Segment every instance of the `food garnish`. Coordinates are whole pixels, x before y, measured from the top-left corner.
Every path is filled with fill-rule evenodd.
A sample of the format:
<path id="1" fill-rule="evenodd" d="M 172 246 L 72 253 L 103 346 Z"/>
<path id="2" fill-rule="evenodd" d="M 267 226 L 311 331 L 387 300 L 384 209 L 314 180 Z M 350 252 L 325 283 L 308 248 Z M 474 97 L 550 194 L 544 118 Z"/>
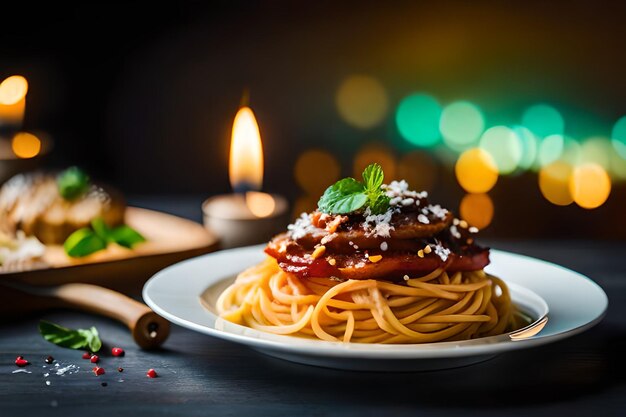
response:
<path id="1" fill-rule="evenodd" d="M 141 234 L 126 224 L 110 229 L 101 217 L 97 217 L 91 221 L 91 228 L 81 228 L 70 235 L 66 240 L 64 244 L 65 253 L 72 257 L 78 258 L 86 256 L 106 248 L 109 243 L 114 243 L 127 248 L 132 248 L 137 244 L 146 240 Z"/>
<path id="2" fill-rule="evenodd" d="M 102 345 L 97 329 L 93 326 L 89 329 L 77 329 L 75 330 L 64 327 L 42 319 L 39 324 L 39 333 L 48 341 L 59 346 L 74 349 L 80 349 L 89 348 L 90 351 L 95 352 L 99 351 Z"/>
<path id="3" fill-rule="evenodd" d="M 73 166 L 60 173 L 57 178 L 57 182 L 59 193 L 65 200 L 71 201 L 77 199 L 89 190 L 90 183 L 90 179 L 88 175 L 78 167 Z"/>
<path id="4" fill-rule="evenodd" d="M 327 188 L 318 203 L 318 207 L 321 212 L 329 214 L 348 214 L 362 209 L 369 208 L 372 214 L 382 214 L 388 210 L 390 199 L 386 194 L 382 186 L 384 179 L 384 172 L 379 164 L 374 163 L 366 167 L 362 174 L 363 182 L 350 177 L 339 180 L 334 184 Z"/>

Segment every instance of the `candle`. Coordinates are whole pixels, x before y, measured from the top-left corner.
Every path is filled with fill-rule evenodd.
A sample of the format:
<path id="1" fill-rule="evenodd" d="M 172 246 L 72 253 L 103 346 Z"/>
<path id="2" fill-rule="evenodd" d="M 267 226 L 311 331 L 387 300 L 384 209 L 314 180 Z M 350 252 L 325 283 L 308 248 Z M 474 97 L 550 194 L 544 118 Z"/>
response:
<path id="1" fill-rule="evenodd" d="M 17 130 L 22 125 L 25 109 L 26 96 L 28 89 L 28 83 L 24 77 L 15 75 L 7 78 L 0 84 L 0 126 L 4 127 L 7 126 Z"/>
<path id="2" fill-rule="evenodd" d="M 222 248 L 229 248 L 265 242 L 283 229 L 288 221 L 288 203 L 284 197 L 261 192 L 263 176 L 263 155 L 261 138 L 257 122 L 253 112 L 248 106 L 242 106 L 236 114 L 232 130 L 229 164 L 229 175 L 231 186 L 235 193 L 215 196 L 206 200 L 202 206 L 205 226 L 220 238 Z"/>

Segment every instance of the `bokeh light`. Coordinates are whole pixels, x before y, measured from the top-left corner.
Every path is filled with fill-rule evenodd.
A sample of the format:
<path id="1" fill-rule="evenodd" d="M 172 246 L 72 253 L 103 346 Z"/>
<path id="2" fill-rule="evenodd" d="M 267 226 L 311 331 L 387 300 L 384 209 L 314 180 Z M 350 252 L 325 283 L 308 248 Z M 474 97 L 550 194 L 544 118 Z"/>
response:
<path id="1" fill-rule="evenodd" d="M 457 101 L 446 106 L 441 113 L 440 124 L 440 131 L 445 143 L 452 149 L 462 151 L 472 146 L 477 142 L 484 130 L 485 126 L 485 120 L 483 114 L 477 106 L 467 101 Z"/>
<path id="2" fill-rule="evenodd" d="M 327 187 L 331 185 L 339 179 L 340 175 L 340 167 L 339 163 L 335 157 L 327 151 L 314 149 L 303 152 L 297 159 L 294 168 L 294 174 L 297 184 L 307 193 L 316 196 L 321 195 Z"/>
<path id="3" fill-rule="evenodd" d="M 522 125 L 528 128 L 536 135 L 541 138 L 552 135 L 563 135 L 564 131 L 564 120 L 560 113 L 553 107 L 546 104 L 538 104 L 532 106 L 525 110 L 522 117 Z"/>
<path id="4" fill-rule="evenodd" d="M 385 182 L 387 183 L 396 178 L 396 159 L 391 149 L 383 144 L 379 143 L 371 143 L 366 145 L 358 151 L 354 158 L 353 167 L 353 177 L 359 179 L 360 179 L 363 171 L 367 166 L 373 163 L 378 163 L 383 169 L 385 176 Z"/>
<path id="5" fill-rule="evenodd" d="M 626 116 L 623 116 L 616 122 L 613 128 L 611 138 L 616 151 L 620 154 L 622 158 L 626 159 Z"/>
<path id="6" fill-rule="evenodd" d="M 517 166 L 521 169 L 526 170 L 534 168 L 537 157 L 539 145 L 539 140 L 530 130 L 522 126 L 514 126 L 512 129 L 517 136 L 522 150 L 522 155 Z"/>
<path id="7" fill-rule="evenodd" d="M 548 201 L 556 205 L 563 206 L 569 205 L 574 201 L 569 186 L 570 180 L 573 170 L 571 165 L 564 161 L 557 161 L 541 168 L 539 172 L 539 187 L 542 194 Z"/>
<path id="8" fill-rule="evenodd" d="M 11 105 L 15 104 L 25 97 L 27 93 L 28 89 L 28 82 L 24 77 L 17 75 L 13 76 L 10 76 L 0 83 L 0 104 L 5 105 Z"/>
<path id="9" fill-rule="evenodd" d="M 572 166 L 575 166 L 581 163 L 582 159 L 582 147 L 580 143 L 574 139 L 569 137 L 563 137 L 563 149 L 558 159 L 560 161 L 564 161 L 568 163 Z"/>
<path id="10" fill-rule="evenodd" d="M 505 126 L 494 126 L 484 132 L 480 140 L 480 148 L 488 152 L 493 158 L 498 170 L 502 174 L 508 174 L 514 171 L 517 167 L 522 158 L 522 145 L 519 136 L 511 129 Z"/>
<path id="11" fill-rule="evenodd" d="M 585 140 L 581 145 L 580 162 L 585 163 L 595 163 L 601 166 L 606 170 L 610 169 L 611 159 L 611 155 L 613 148 L 609 139 L 602 137 L 592 137 Z"/>
<path id="12" fill-rule="evenodd" d="M 461 201 L 459 210 L 461 218 L 467 221 L 471 225 L 481 229 L 486 228 L 492 221 L 494 213 L 494 206 L 491 198 L 486 193 L 471 193 L 464 196 Z"/>
<path id="13" fill-rule="evenodd" d="M 269 216 L 273 213 L 276 205 L 276 203 L 272 195 L 266 193 L 254 191 L 250 191 L 245 193 L 245 201 L 248 208 L 253 215 L 257 217 L 262 218 Z"/>
<path id="14" fill-rule="evenodd" d="M 586 163 L 575 168 L 570 178 L 569 186 L 573 199 L 579 206 L 587 209 L 591 209 L 599 207 L 606 201 L 610 194 L 611 188 L 611 181 L 609 175 L 602 166 L 594 163 Z"/>
<path id="15" fill-rule="evenodd" d="M 354 75 L 345 79 L 339 87 L 336 96 L 336 104 L 340 115 L 344 121 L 353 126 L 362 129 L 366 129 L 371 128 L 381 123 L 385 117 L 388 111 L 389 102 L 386 90 L 378 80 L 372 77 L 363 75 Z"/>
<path id="16" fill-rule="evenodd" d="M 462 188 L 471 193 L 486 193 L 496 184 L 498 177 L 498 169 L 493 159 L 489 153 L 479 148 L 472 148 L 462 153 L 455 165 L 455 173 L 458 181 Z"/>
<path id="17" fill-rule="evenodd" d="M 544 138 L 541 142 L 539 148 L 538 161 L 540 166 L 545 166 L 559 159 L 563 153 L 565 144 L 565 140 L 563 136 L 555 134 L 556 135 L 550 135 Z"/>
<path id="18" fill-rule="evenodd" d="M 610 173 L 612 177 L 618 180 L 622 181 L 626 180 L 626 158 L 624 158 L 614 149 L 610 156 Z"/>
<path id="19" fill-rule="evenodd" d="M 22 159 L 32 158 L 36 156 L 40 153 L 41 149 L 41 140 L 34 135 L 30 133 L 24 132 L 20 132 L 15 135 L 12 140 L 12 149 L 15 155 Z"/>
<path id="20" fill-rule="evenodd" d="M 398 163 L 397 172 L 397 179 L 405 179 L 408 183 L 411 189 L 420 191 L 425 190 L 430 192 L 433 188 L 437 178 L 438 168 L 437 163 L 430 154 L 424 151 L 413 151 L 401 157 Z"/>
<path id="21" fill-rule="evenodd" d="M 441 139 L 439 127 L 439 122 L 441 117 L 442 109 L 440 105 L 436 99 L 426 94 L 418 93 L 405 97 L 399 104 L 396 114 L 396 123 L 399 131 L 403 138 L 415 145 L 421 147 L 431 147 L 439 143 Z"/>

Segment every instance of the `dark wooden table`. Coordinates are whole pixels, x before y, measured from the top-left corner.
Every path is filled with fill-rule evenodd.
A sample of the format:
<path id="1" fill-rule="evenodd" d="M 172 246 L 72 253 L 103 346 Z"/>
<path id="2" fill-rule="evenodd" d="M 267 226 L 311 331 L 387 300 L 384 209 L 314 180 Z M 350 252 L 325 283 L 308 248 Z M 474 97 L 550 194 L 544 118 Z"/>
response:
<path id="1" fill-rule="evenodd" d="M 253 415 L 305 416 L 309 415 L 384 416 L 388 415 L 485 416 L 589 416 L 626 415 L 626 242 L 580 241 L 504 241 L 490 242 L 495 247 L 525 254 L 555 262 L 588 275 L 601 285 L 609 295 L 610 303 L 607 317 L 596 327 L 585 333 L 554 344 L 534 349 L 504 354 L 484 363 L 459 369 L 420 373 L 359 373 L 304 366 L 266 357 L 247 348 L 206 336 L 175 326 L 169 339 L 161 351 L 149 352 L 137 350 L 125 328 L 110 320 L 77 312 L 55 311 L 0 326 L 0 416 L 68 416 Z M 108 373 L 97 378 L 91 371 L 93 364 L 81 359 L 81 352 L 60 348 L 45 342 L 36 330 L 40 317 L 72 327 L 97 326 L 105 343 L 101 363 Z M 145 198 L 133 200 L 138 204 L 199 219 L 199 199 Z M 81 367 L 78 372 L 70 375 L 44 377 L 44 358 L 51 354 L 61 365 L 74 364 Z M 13 374 L 15 356 L 22 354 L 31 361 L 30 374 Z M 126 349 L 126 357 L 116 359 L 107 353 L 114 344 Z M 144 375 L 149 368 L 157 369 L 160 378 L 149 379 Z M 118 365 L 125 369 L 122 373 L 117 372 Z"/>

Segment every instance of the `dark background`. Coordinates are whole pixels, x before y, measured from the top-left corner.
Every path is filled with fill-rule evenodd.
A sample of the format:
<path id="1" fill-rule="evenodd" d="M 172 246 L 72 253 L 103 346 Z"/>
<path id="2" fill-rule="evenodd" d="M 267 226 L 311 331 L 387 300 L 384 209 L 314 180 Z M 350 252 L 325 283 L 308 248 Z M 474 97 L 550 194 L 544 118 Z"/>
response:
<path id="1" fill-rule="evenodd" d="M 30 81 L 24 129 L 48 132 L 56 145 L 46 161 L 48 167 L 83 166 L 95 177 L 115 184 L 130 195 L 162 194 L 207 195 L 229 192 L 227 169 L 230 128 L 244 89 L 248 89 L 261 128 L 266 164 L 264 189 L 296 199 L 302 193 L 292 176 L 296 156 L 307 149 L 322 148 L 338 156 L 343 175 L 352 175 L 353 157 L 364 144 L 382 143 L 399 157 L 413 148 L 399 136 L 392 114 L 401 98 L 414 91 L 427 91 L 446 102 L 464 98 L 480 104 L 490 124 L 517 122 L 523 109 L 537 102 L 548 102 L 561 110 L 577 135 L 609 135 L 612 124 L 626 112 L 626 4 L 579 1 L 562 2 L 371 2 L 201 1 L 170 3 L 166 8 L 143 2 L 33 5 L 27 2 L 3 5 L 0 44 L 0 78 L 19 73 Z M 626 223 L 623 218 L 626 189 L 623 182 L 615 181 L 608 201 L 595 211 L 575 206 L 557 207 L 544 200 L 538 189 L 536 172 L 501 178 L 490 194 L 495 204 L 496 215 L 486 234 L 502 237 L 597 237 L 619 239 L 626 237 Z M 390 114 L 376 129 L 358 130 L 342 121 L 333 102 L 339 83 L 351 74 L 365 74 L 377 77 L 389 92 Z M 455 210 L 463 194 L 449 165 L 441 162 L 431 195 Z"/>

